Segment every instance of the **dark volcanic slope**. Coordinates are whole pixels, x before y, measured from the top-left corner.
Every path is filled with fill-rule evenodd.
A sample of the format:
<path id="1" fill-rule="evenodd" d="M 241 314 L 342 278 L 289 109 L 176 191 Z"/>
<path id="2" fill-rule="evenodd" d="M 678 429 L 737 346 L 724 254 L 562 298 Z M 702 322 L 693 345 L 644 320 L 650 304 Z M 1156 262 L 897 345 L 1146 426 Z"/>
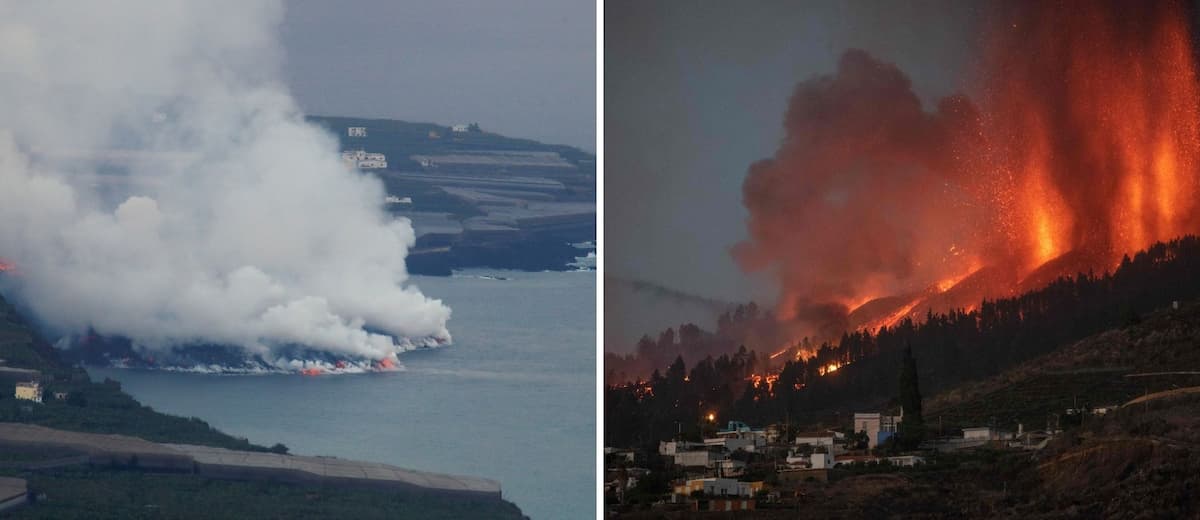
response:
<path id="1" fill-rule="evenodd" d="M 981 424 L 994 419 L 999 425 L 1014 426 L 1017 421 L 1035 428 L 1044 428 L 1049 413 L 1061 413 L 1068 408 L 1088 404 L 1096 406 L 1119 404 L 1148 393 L 1183 387 L 1200 386 L 1200 302 L 1188 302 L 1176 310 L 1168 308 L 1149 315 L 1139 323 L 1097 334 L 1021 364 L 994 377 L 966 384 L 936 396 L 926 404 L 926 415 L 936 420 L 940 417 L 948 424 Z"/>

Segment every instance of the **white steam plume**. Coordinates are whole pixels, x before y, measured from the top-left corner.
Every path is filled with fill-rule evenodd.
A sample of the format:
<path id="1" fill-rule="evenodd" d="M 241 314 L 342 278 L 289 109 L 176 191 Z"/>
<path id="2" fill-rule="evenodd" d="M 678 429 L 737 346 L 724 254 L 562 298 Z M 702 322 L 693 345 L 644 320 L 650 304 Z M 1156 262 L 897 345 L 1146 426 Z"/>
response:
<path id="1" fill-rule="evenodd" d="M 0 254 L 18 266 L 19 297 L 45 324 L 64 332 L 83 332 L 90 327 L 103 334 L 122 335 L 147 348 L 162 349 L 197 342 L 237 345 L 268 358 L 277 347 L 297 344 L 336 354 L 379 360 L 415 345 L 448 342 L 449 308 L 408 285 L 404 259 L 415 237 L 409 222 L 390 218 L 381 208 L 385 193 L 380 182 L 343 166 L 334 137 L 305 122 L 279 76 L 282 54 L 275 41 L 283 7 L 277 2 L 148 0 L 119 2 L 0 2 Z"/>

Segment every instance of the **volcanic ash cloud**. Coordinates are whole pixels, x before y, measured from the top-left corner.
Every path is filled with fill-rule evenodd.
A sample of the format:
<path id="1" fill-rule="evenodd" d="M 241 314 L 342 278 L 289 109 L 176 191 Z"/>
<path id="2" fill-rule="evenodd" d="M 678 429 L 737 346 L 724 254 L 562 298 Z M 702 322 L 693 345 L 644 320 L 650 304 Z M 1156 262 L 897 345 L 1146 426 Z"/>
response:
<path id="1" fill-rule="evenodd" d="M 1061 2 L 1000 3 L 991 6 L 970 94 L 945 97 L 933 107 L 923 107 L 904 72 L 858 49 L 845 52 L 835 72 L 800 83 L 791 97 L 783 121 L 785 136 L 774 156 L 749 166 L 742 197 L 749 214 L 747 239 L 733 249 L 744 270 L 773 272 L 783 290 L 777 314 L 784 319 L 830 323 L 831 317 L 812 317 L 812 307 L 856 309 L 881 296 L 910 301 L 890 322 L 908 313 L 976 305 L 981 298 L 1014 294 L 1032 272 L 1035 280 L 1114 268 L 1122 255 L 1200 229 L 1200 180 L 1200 82 L 1189 11 L 1179 2 L 1097 3 L 1086 8 Z M 923 297 L 948 292 L 939 302 Z M 961 281 L 975 287 L 952 291 Z"/>
<path id="2" fill-rule="evenodd" d="M 449 308 L 406 284 L 405 256 L 415 237 L 410 224 L 382 212 L 382 183 L 342 166 L 335 138 L 305 122 L 280 79 L 281 54 L 274 40 L 283 6 L 270 2 L 151 2 L 0 4 L 0 255 L 18 267 L 6 287 L 50 329 L 66 335 L 88 331 L 124 336 L 152 351 L 199 343 L 234 345 L 274 363 L 281 348 L 299 346 L 342 356 L 388 361 L 405 348 L 448 342 Z"/>

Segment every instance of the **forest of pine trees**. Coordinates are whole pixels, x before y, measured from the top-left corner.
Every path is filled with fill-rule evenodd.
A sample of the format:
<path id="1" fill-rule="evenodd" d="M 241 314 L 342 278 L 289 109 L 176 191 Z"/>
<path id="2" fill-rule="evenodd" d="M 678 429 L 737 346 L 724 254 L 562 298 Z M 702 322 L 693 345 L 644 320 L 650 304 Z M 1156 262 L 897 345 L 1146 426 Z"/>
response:
<path id="1" fill-rule="evenodd" d="M 764 351 L 756 352 L 752 341 L 734 351 L 733 334 L 708 334 L 692 324 L 680 327 L 679 338 L 669 329 L 656 342 L 645 337 L 635 357 L 606 356 L 606 371 L 630 365 L 630 359 L 646 360 L 653 366 L 669 366 L 663 374 L 656 369 L 649 380 L 640 384 L 620 383 L 605 387 L 605 445 L 647 447 L 677 434 L 698 436 L 706 413 L 715 413 L 720 420 L 735 419 L 758 425 L 787 421 L 803 423 L 832 412 L 897 404 L 898 379 L 906 345 L 919 360 L 920 389 L 928 396 L 961 383 L 994 375 L 1006 368 L 1092 334 L 1136 321 L 1140 315 L 1173 302 L 1200 298 L 1200 238 L 1188 236 L 1165 243 L 1157 243 L 1131 257 L 1126 256 L 1114 272 L 1101 275 L 1085 273 L 1059 278 L 1041 289 L 1010 298 L 984 301 L 976 310 L 929 314 L 919 324 L 907 318 L 889 329 L 847 332 L 837 342 L 820 345 L 814 358 L 787 362 L 770 385 L 763 377 L 756 386 L 751 374 L 762 374 Z M 769 314 L 742 308 L 740 316 L 723 318 L 717 327 L 749 327 L 771 320 Z M 827 376 L 820 375 L 822 367 L 835 362 L 849 365 Z M 685 359 L 697 359 L 688 371 Z"/>

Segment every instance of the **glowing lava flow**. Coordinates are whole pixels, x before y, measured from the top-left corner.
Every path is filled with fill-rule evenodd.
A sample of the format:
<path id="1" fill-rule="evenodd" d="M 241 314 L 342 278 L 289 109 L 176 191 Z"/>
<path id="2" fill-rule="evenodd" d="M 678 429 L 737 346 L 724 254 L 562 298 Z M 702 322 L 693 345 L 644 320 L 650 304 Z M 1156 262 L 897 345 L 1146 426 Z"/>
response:
<path id="1" fill-rule="evenodd" d="M 1005 207 L 1019 212 L 1011 218 L 1018 227 L 1016 242 L 1026 244 L 1029 250 L 1025 265 L 1029 271 L 1071 250 L 1092 250 L 1096 266 L 1107 264 L 1106 256 L 1136 251 L 1158 241 L 1200 231 L 1200 213 L 1196 212 L 1197 170 L 1200 166 L 1200 86 L 1187 14 L 1178 2 L 1161 2 L 1134 10 L 1101 5 L 1085 9 L 1051 3 L 1023 6 L 993 31 L 987 58 L 988 70 L 995 71 L 984 108 L 990 124 L 987 133 L 1010 184 L 1004 187 L 1017 198 Z"/>
<path id="2" fill-rule="evenodd" d="M 746 378 L 746 381 L 750 382 L 755 389 L 760 389 L 764 384 L 768 393 L 773 392 L 775 383 L 779 380 L 779 373 L 764 375 L 752 374 Z"/>
<path id="3" fill-rule="evenodd" d="M 818 368 L 818 374 L 822 376 L 835 372 L 847 363 L 832 362 Z"/>
<path id="4" fill-rule="evenodd" d="M 1200 232 L 1200 83 L 1191 9 L 1182 1 L 1155 2 L 1001 2 L 986 13 L 977 64 L 964 95 L 944 97 L 935 105 L 924 104 L 912 89 L 912 80 L 898 68 L 859 50 L 846 51 L 834 72 L 798 84 L 783 115 L 786 133 L 774 155 L 749 166 L 743 188 L 749 238 L 732 249 L 735 258 L 747 272 L 772 272 L 781 287 L 774 315 L 808 330 L 796 334 L 838 336 L 831 328 L 894 325 L 927 305 L 910 303 L 931 284 L 947 296 L 927 299 L 933 312 L 945 312 L 990 298 L 1008 296 L 1034 273 L 1039 280 L 1112 267 L 1120 257 L 1150 244 Z M 972 258 L 987 272 L 959 288 L 960 274 Z"/>

